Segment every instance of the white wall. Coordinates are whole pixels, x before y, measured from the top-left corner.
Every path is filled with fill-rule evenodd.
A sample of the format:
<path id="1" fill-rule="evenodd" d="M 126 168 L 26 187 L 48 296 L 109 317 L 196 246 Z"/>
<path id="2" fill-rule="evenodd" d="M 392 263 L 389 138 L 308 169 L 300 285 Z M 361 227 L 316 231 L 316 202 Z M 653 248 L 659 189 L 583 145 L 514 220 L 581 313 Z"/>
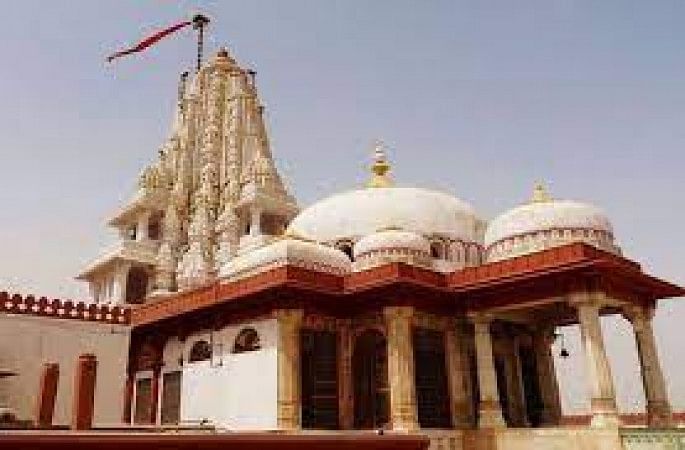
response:
<path id="1" fill-rule="evenodd" d="M 69 425 L 72 416 L 73 388 L 77 358 L 84 353 L 93 353 L 98 360 L 95 400 L 94 425 L 109 425 L 121 423 L 129 341 L 128 327 L 75 320 L 24 315 L 0 314 L 0 353 L 2 361 L 0 365 L 18 372 L 18 376 L 0 380 L 7 403 L 21 419 L 33 419 L 35 412 L 43 363 L 52 362 L 59 364 L 59 381 L 53 423 L 57 425 Z"/>
<path id="2" fill-rule="evenodd" d="M 163 372 L 181 370 L 181 420 L 187 422 L 197 422 L 205 419 L 222 428 L 247 430 L 272 429 L 277 428 L 277 325 L 275 319 L 268 319 L 229 326 L 212 334 L 211 339 L 209 332 L 190 335 L 184 343 L 174 340 L 169 341 L 164 351 L 164 365 Z M 260 336 L 261 349 L 257 351 L 233 354 L 232 349 L 235 338 L 239 331 L 246 327 L 254 327 Z M 194 363 L 187 362 L 192 344 L 201 339 L 214 343 L 213 360 Z M 184 362 L 183 367 L 178 366 L 182 355 Z"/>

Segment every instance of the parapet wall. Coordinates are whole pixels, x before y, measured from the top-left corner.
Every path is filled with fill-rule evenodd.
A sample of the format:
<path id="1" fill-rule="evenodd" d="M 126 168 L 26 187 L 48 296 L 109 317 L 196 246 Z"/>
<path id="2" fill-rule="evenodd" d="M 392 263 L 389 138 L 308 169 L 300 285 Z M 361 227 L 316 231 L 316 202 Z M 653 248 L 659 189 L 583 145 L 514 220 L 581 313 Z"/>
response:
<path id="1" fill-rule="evenodd" d="M 123 325 L 130 325 L 130 308 L 117 306 L 90 304 L 83 302 L 76 302 L 69 300 L 49 299 L 45 297 L 36 298 L 32 295 L 22 296 L 18 294 L 10 295 L 6 292 L 0 292 L 0 312 L 16 314 L 22 314 L 63 319 L 71 319 Z"/>

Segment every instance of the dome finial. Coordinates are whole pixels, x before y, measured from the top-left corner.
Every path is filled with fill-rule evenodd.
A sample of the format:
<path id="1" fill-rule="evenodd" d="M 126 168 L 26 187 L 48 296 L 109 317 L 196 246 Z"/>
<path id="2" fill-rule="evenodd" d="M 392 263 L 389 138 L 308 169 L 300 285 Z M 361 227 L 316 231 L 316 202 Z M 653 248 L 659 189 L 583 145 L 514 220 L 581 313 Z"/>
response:
<path id="1" fill-rule="evenodd" d="M 533 193 L 530 202 L 533 203 L 539 203 L 548 202 L 552 201 L 552 198 L 548 192 L 545 186 L 542 182 L 537 182 L 534 187 Z"/>
<path id="2" fill-rule="evenodd" d="M 367 186 L 376 188 L 381 187 L 388 187 L 393 184 L 388 176 L 388 172 L 390 171 L 391 167 L 387 160 L 384 143 L 380 140 L 376 140 L 374 144 L 374 162 L 371 167 L 373 174 L 371 179 L 367 184 Z"/>

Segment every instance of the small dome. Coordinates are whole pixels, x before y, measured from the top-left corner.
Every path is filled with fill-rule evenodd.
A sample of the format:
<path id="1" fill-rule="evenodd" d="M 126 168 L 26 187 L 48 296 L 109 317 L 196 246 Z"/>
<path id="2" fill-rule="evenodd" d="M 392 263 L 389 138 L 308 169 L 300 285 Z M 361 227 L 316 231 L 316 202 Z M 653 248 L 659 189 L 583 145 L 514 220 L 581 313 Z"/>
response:
<path id="1" fill-rule="evenodd" d="M 574 242 L 584 242 L 612 252 L 619 252 L 613 241 L 613 229 L 607 216 L 598 208 L 590 204 L 569 200 L 555 200 L 548 195 L 542 186 L 537 185 L 531 201 L 504 213 L 490 222 L 486 230 L 484 240 L 488 261 L 508 258 Z"/>
<path id="2" fill-rule="evenodd" d="M 221 268 L 219 273 L 221 277 L 242 278 L 277 267 L 288 265 L 300 267 L 311 270 L 341 275 L 350 272 L 351 263 L 348 257 L 340 250 L 297 237 L 291 236 L 286 237 L 237 257 L 228 262 L 225 266 Z"/>
<path id="3" fill-rule="evenodd" d="M 413 232 L 425 236 L 437 235 L 469 242 L 480 242 L 480 222 L 471 206 L 455 197 L 447 194 L 426 189 L 406 187 L 371 187 L 337 194 L 320 201 L 302 211 L 291 223 L 289 228 L 292 232 L 324 242 L 331 243 L 344 239 L 354 241 L 377 232 L 377 230 L 395 228 Z"/>
<path id="4" fill-rule="evenodd" d="M 356 260 L 366 255 L 375 252 L 387 250 L 401 250 L 427 256 L 430 254 L 430 245 L 428 240 L 416 233 L 397 229 L 390 229 L 377 232 L 361 239 L 354 245 L 354 255 Z"/>

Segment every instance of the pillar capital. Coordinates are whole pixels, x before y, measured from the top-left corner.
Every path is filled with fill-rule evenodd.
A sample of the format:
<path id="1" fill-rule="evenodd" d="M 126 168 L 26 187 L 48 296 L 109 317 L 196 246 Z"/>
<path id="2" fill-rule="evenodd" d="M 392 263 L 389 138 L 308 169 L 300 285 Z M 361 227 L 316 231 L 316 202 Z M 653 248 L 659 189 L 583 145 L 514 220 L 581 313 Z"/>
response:
<path id="1" fill-rule="evenodd" d="M 632 305 L 622 308 L 622 314 L 633 326 L 635 332 L 641 332 L 646 330 L 651 324 L 651 322 L 655 314 L 655 308 L 650 306 L 648 307 L 636 305 Z"/>
<path id="2" fill-rule="evenodd" d="M 414 308 L 411 306 L 387 306 L 383 308 L 383 313 L 386 320 L 399 319 L 409 319 L 413 317 L 414 313 Z"/>
<path id="3" fill-rule="evenodd" d="M 467 312 L 467 318 L 469 322 L 475 325 L 478 324 L 487 325 L 491 324 L 494 320 L 494 316 L 492 313 L 484 312 Z"/>

